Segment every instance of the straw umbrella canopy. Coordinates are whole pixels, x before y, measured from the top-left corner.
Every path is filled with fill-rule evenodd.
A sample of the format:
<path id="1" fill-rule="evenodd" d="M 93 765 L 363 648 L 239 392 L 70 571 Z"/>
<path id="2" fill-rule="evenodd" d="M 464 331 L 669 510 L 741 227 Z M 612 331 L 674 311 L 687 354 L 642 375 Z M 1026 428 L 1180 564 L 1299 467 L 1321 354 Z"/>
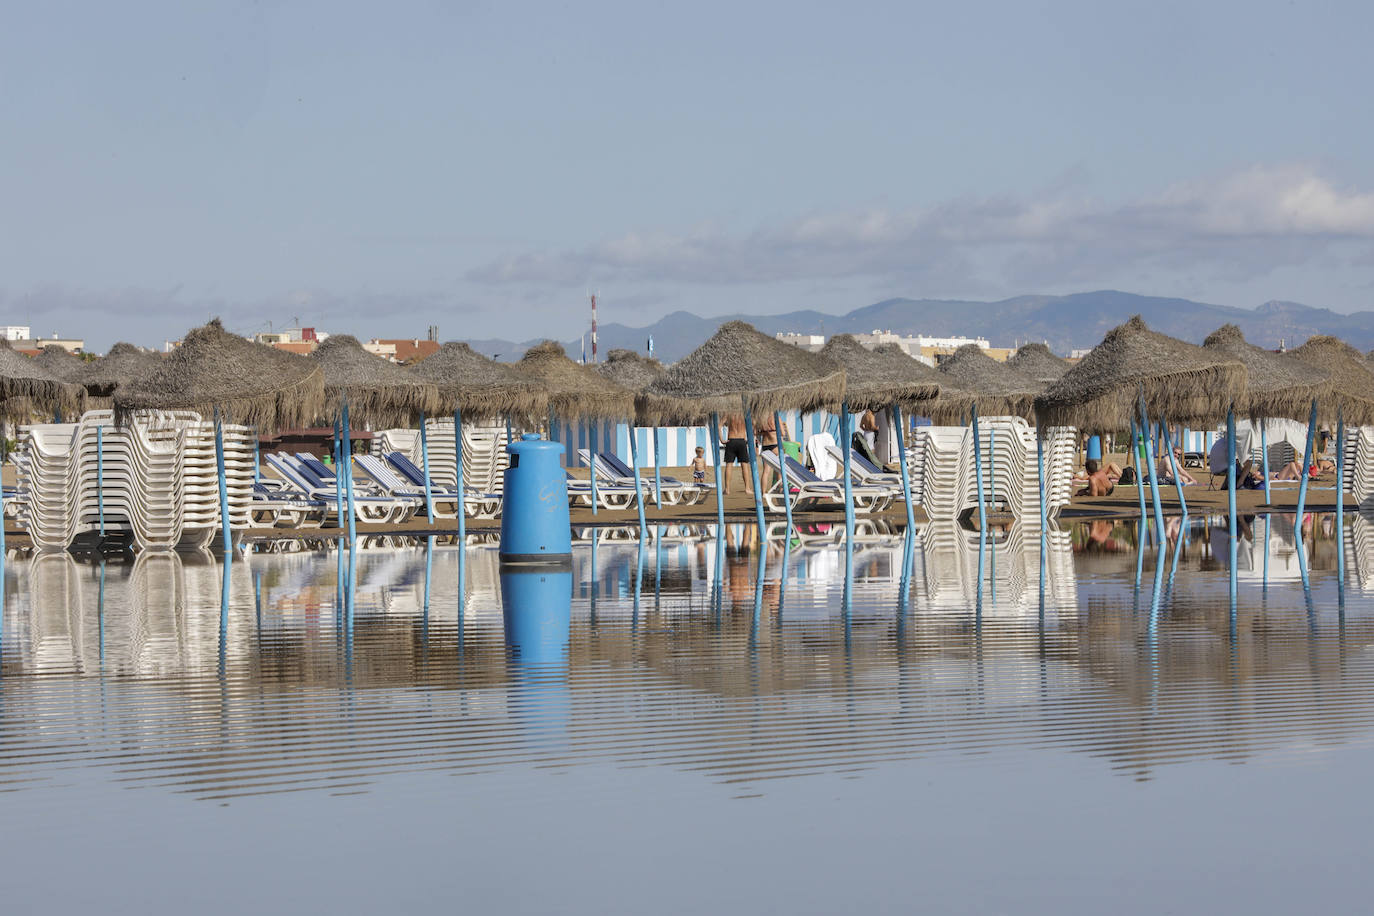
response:
<path id="1" fill-rule="evenodd" d="M 734 321 L 723 324 L 711 338 L 668 370 L 636 398 L 641 416 L 662 426 L 698 422 L 714 413 L 735 413 L 745 405 L 755 414 L 765 415 L 782 410 L 810 411 L 838 407 L 845 395 L 845 368 L 827 357 L 782 342 L 761 333 L 745 322 Z"/>
<path id="2" fill-rule="evenodd" d="M 546 340 L 527 351 L 515 367 L 525 377 L 542 383 L 548 393 L 548 407 L 562 420 L 621 420 L 634 416 L 634 392 L 603 376 L 590 366 L 579 364 L 568 358 L 562 346 L 554 341 Z"/>
<path id="3" fill-rule="evenodd" d="M 449 341 L 436 351 L 406 370 L 419 378 L 436 386 L 445 411 L 458 411 L 466 421 L 483 420 L 510 415 L 522 418 L 537 418 L 546 411 L 547 393 L 542 384 L 523 375 L 510 365 L 497 362 L 476 352 L 465 342 Z"/>
<path id="4" fill-rule="evenodd" d="M 595 367 L 598 373 L 619 385 L 634 392 L 644 389 L 663 374 L 665 368 L 659 360 L 642 356 L 631 350 L 618 348 L 609 351 L 606 362 L 599 364 Z"/>
<path id="5" fill-rule="evenodd" d="M 1289 359 L 1329 372 L 1334 404 L 1338 407 L 1347 423 L 1357 425 L 1374 424 L 1374 373 L 1359 352 L 1348 344 L 1333 336 L 1319 335 L 1310 338 L 1301 346 L 1284 354 L 1284 359 Z"/>
<path id="6" fill-rule="evenodd" d="M 977 344 L 965 344 L 940 364 L 939 372 L 951 380 L 953 386 L 963 390 L 982 415 L 1019 416 L 1029 418 L 1032 413 L 1034 397 L 1041 386 L 1034 379 L 1007 365 L 990 358 Z"/>
<path id="7" fill-rule="evenodd" d="M 162 358 L 158 353 L 143 350 L 129 343 L 121 342 L 115 344 L 106 355 L 85 366 L 84 370 L 77 378 L 90 395 L 106 398 L 112 397 L 115 390 L 122 385 L 128 385 L 154 370 L 161 364 Z"/>
<path id="8" fill-rule="evenodd" d="M 14 351 L 7 342 L 0 341 L 0 402 L 15 401 L 10 405 L 2 407 L 6 418 L 21 422 L 27 421 L 31 413 L 50 414 L 56 412 L 73 413 L 85 408 L 85 392 L 80 386 L 65 381 L 46 369 L 35 360 Z"/>
<path id="9" fill-rule="evenodd" d="M 1172 422 L 1205 425 L 1224 417 L 1229 405 L 1243 396 L 1246 382 L 1246 366 L 1236 357 L 1151 331 L 1138 315 L 1109 332 L 1094 349 L 1034 400 L 1038 423 L 1047 426 L 1073 426 L 1088 430 L 1120 430 L 1130 425 L 1141 392 L 1155 414 Z"/>
<path id="10" fill-rule="evenodd" d="M 322 371 L 327 415 L 337 415 L 345 402 L 349 405 L 351 420 L 356 419 L 373 428 L 408 426 L 422 413 L 432 414 L 442 409 L 437 387 L 381 356 L 366 351 L 355 337 L 348 335 L 331 335 L 309 355 Z"/>
<path id="11" fill-rule="evenodd" d="M 1307 420 L 1312 399 L 1327 400 L 1332 390 L 1331 374 L 1325 370 L 1253 345 L 1245 341 L 1241 331 L 1235 324 L 1226 324 L 1204 339 L 1204 348 L 1232 356 L 1244 363 L 1248 375 L 1244 396 L 1237 401 L 1237 408 L 1255 418 L 1281 417 Z"/>
<path id="12" fill-rule="evenodd" d="M 136 410 L 191 410 L 208 417 L 218 409 L 226 418 L 265 431 L 307 425 L 322 413 L 324 402 L 323 374 L 318 364 L 308 358 L 253 342 L 226 331 L 218 319 L 189 332 L 179 347 L 164 358 L 153 371 L 116 390 L 113 403 L 120 421 Z"/>
<path id="13" fill-rule="evenodd" d="M 902 406 L 915 404 L 917 410 L 939 395 L 941 391 L 939 373 L 913 358 L 894 343 L 875 349 L 867 349 L 851 334 L 839 334 L 830 338 L 819 353 L 841 365 L 845 371 L 845 398 L 853 410 L 883 410 L 895 404 Z"/>
<path id="14" fill-rule="evenodd" d="M 39 354 L 34 358 L 34 362 L 54 377 L 68 383 L 80 383 L 80 378 L 88 365 L 85 360 L 63 347 L 50 344 L 43 347 Z"/>
<path id="15" fill-rule="evenodd" d="M 1008 359 L 1006 364 L 1038 382 L 1042 387 L 1047 387 L 1066 373 L 1071 366 L 1069 362 L 1053 354 L 1044 343 L 1029 343 L 1022 346 Z"/>

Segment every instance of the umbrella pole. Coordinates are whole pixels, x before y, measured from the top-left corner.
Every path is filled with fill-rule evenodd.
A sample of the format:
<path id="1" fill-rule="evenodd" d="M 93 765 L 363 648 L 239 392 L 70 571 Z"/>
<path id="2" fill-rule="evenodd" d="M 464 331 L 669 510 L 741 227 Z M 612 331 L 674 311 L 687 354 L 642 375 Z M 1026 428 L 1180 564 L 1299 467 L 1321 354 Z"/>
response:
<path id="1" fill-rule="evenodd" d="M 890 409 L 891 417 L 897 439 L 900 474 L 905 505 L 908 530 L 915 531 L 914 509 L 912 501 L 905 449 L 903 416 L 899 405 L 893 404 Z"/>
<path id="2" fill-rule="evenodd" d="M 757 450 L 757 446 L 754 437 L 754 428 L 751 410 L 746 402 L 742 399 L 746 424 L 746 432 L 748 451 L 750 463 L 750 473 L 758 526 L 761 538 L 766 527 Z"/>
<path id="3" fill-rule="evenodd" d="M 636 493 L 636 504 L 639 526 L 641 551 L 643 541 L 646 531 L 646 525 L 644 505 L 644 494 L 642 493 L 641 474 L 638 457 L 637 438 L 633 422 L 629 426 L 630 453 Z"/>
<path id="4" fill-rule="evenodd" d="M 340 529 L 345 527 L 343 479 L 341 468 L 342 451 L 341 447 L 340 418 L 336 416 L 334 426 L 333 456 L 336 479 L 336 526 Z"/>
<path id="5" fill-rule="evenodd" d="M 596 469 L 597 449 L 598 438 L 597 433 L 597 421 L 587 420 L 589 460 L 588 464 L 592 507 L 592 513 L 595 517 L 598 513 L 598 490 Z"/>
<path id="6" fill-rule="evenodd" d="M 1153 431 L 1148 416 L 1142 390 L 1137 394 L 1141 428 L 1145 433 L 1144 439 L 1145 461 L 1151 473 L 1151 504 L 1155 521 L 1157 544 L 1162 547 L 1165 541 L 1165 526 L 1160 495 L 1160 483 L 1153 442 Z"/>
<path id="7" fill-rule="evenodd" d="M 343 472 L 346 490 L 345 496 L 347 515 L 348 541 L 351 548 L 355 542 L 356 536 L 356 526 L 355 497 L 352 479 L 352 449 L 350 419 L 348 403 L 344 401 L 342 409 L 341 448 L 341 468 Z"/>
<path id="8" fill-rule="evenodd" d="M 787 452 L 783 449 L 782 428 L 779 410 L 773 412 L 775 435 L 777 445 L 776 454 L 779 463 L 780 485 L 782 489 L 788 540 L 792 529 L 792 509 L 787 469 Z"/>
<path id="9" fill-rule="evenodd" d="M 711 427 L 709 431 L 714 467 L 714 475 L 717 497 L 716 503 L 718 527 L 717 537 L 723 539 L 725 523 L 723 497 L 723 478 L 721 460 L 721 448 L 719 438 L 720 426 L 718 412 L 711 412 L 710 417 Z"/>
<path id="10" fill-rule="evenodd" d="M 655 505 L 657 509 L 662 509 L 661 496 L 661 454 L 660 427 L 654 423 L 653 428 L 654 476 L 654 487 Z"/>
<path id="11" fill-rule="evenodd" d="M 986 528 L 986 514 L 981 459 L 980 429 L 978 419 L 978 411 L 975 404 L 971 409 L 971 421 L 975 470 L 975 481 L 977 493 L 977 508 L 980 532 Z"/>
<path id="12" fill-rule="evenodd" d="M 420 423 L 420 438 L 425 501 L 428 524 L 434 526 L 435 516 L 427 440 L 426 417 L 422 410 L 419 417 Z"/>
<path id="13" fill-rule="evenodd" d="M 1314 459 L 1315 431 L 1317 412 L 1317 404 L 1315 399 L 1312 400 L 1306 439 L 1304 462 L 1301 471 L 1298 499 L 1296 511 L 1297 517 L 1297 523 L 1300 530 L 1304 512 L 1310 469 Z"/>
<path id="14" fill-rule="evenodd" d="M 1133 462 L 1137 471 L 1135 484 L 1137 491 L 1141 520 L 1145 519 L 1146 513 L 1145 501 L 1139 457 L 1139 451 L 1137 447 L 1137 425 L 1134 416 L 1130 424 L 1130 448 Z"/>
<path id="15" fill-rule="evenodd" d="M 1236 499 L 1237 482 L 1236 477 L 1236 448 L 1234 410 L 1233 406 L 1228 409 L 1226 424 L 1227 428 L 1228 484 L 1228 508 L 1229 520 L 1228 531 L 1233 545 L 1237 536 Z"/>
<path id="16" fill-rule="evenodd" d="M 96 429 L 97 449 L 97 468 L 96 483 L 99 536 L 103 539 L 105 535 L 105 519 L 103 493 L 103 425 L 97 425 Z"/>
<path id="17" fill-rule="evenodd" d="M 221 419 L 217 408 L 214 415 L 214 429 L 218 486 L 218 492 L 223 539 L 223 544 L 226 560 L 232 553 L 232 534 L 227 489 L 226 470 Z"/>
<path id="18" fill-rule="evenodd" d="M 1260 419 L 1260 426 L 1262 459 L 1262 469 L 1264 473 L 1264 486 L 1265 500 L 1266 504 L 1272 503 L 1270 488 L 1270 474 L 1267 445 L 1267 433 L 1266 429 L 1267 423 L 1265 419 Z"/>
<path id="19" fill-rule="evenodd" d="M 1343 411 L 1339 411 L 1338 417 L 1336 444 L 1337 501 L 1336 506 L 1336 526 L 1338 534 L 1342 531 L 1344 508 L 1344 484 L 1345 480 L 1344 467 L 1344 447 L 1345 431 L 1343 415 Z M 1343 563 L 1343 550 L 1337 553 Z M 1339 580 L 1344 581 L 1343 574 Z"/>
<path id="20" fill-rule="evenodd" d="M 1037 429 L 1036 448 L 1037 476 L 1040 517 L 1041 539 L 1041 594 L 1043 599 L 1043 589 L 1045 554 L 1045 544 L 1044 540 L 1047 529 L 1047 507 L 1045 490 L 1044 467 L 1044 440 Z"/>
<path id="21" fill-rule="evenodd" d="M 465 547 L 466 525 L 466 500 L 463 465 L 464 452 L 460 411 L 454 410 L 455 441 L 455 457 L 456 489 L 458 501 L 457 512 L 460 558 Z M 461 608 L 462 596 L 460 588 L 459 600 L 460 604 L 459 614 L 461 619 Z"/>
<path id="22" fill-rule="evenodd" d="M 852 419 L 847 401 L 842 403 L 841 429 L 844 442 L 842 447 L 843 467 L 843 484 L 845 508 L 845 520 L 847 541 L 852 542 L 855 527 L 851 469 L 852 431 Z"/>
<path id="23" fill-rule="evenodd" d="M 1175 484 L 1180 506 L 1181 515 L 1186 517 L 1188 513 L 1184 490 L 1178 464 L 1174 457 L 1172 441 L 1167 425 L 1161 420 L 1160 424 L 1164 445 L 1169 457 L 1170 468 L 1175 480 Z"/>

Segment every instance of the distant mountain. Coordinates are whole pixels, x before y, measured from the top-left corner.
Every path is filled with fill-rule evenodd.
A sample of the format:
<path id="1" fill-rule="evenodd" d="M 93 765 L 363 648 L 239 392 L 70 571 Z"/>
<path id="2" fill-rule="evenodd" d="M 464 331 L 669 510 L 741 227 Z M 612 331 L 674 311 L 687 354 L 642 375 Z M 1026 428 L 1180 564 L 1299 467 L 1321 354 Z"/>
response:
<path id="1" fill-rule="evenodd" d="M 653 337 L 656 356 L 668 363 L 680 359 L 711 335 L 722 322 L 738 318 L 749 322 L 767 334 L 788 331 L 813 334 L 858 333 L 880 330 L 934 336 L 984 336 L 996 347 L 1043 340 L 1057 353 L 1094 346 L 1109 329 L 1140 313 L 1152 329 L 1197 343 L 1224 323 L 1238 324 L 1249 341 L 1264 347 L 1295 346 L 1314 334 L 1335 334 L 1363 352 L 1374 347 L 1374 311 L 1345 314 L 1291 302 L 1271 301 L 1250 309 L 1105 290 L 1060 296 L 1029 295 L 994 301 L 888 299 L 838 316 L 809 310 L 773 315 L 728 315 L 705 318 L 681 310 L 644 327 L 631 327 L 613 322 L 599 327 L 599 356 L 617 347 L 644 352 L 649 335 Z M 482 352 L 513 359 L 538 340 L 517 344 L 505 340 L 472 342 Z M 576 359 L 581 355 L 581 340 L 565 342 L 569 355 Z"/>

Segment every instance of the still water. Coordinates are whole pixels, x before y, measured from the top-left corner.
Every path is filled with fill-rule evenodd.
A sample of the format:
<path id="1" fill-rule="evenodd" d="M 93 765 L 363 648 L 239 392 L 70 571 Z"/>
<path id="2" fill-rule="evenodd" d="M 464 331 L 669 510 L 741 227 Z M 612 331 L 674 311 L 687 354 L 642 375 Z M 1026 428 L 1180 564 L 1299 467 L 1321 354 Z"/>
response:
<path id="1" fill-rule="evenodd" d="M 1172 520 L 1163 545 L 1134 522 L 1090 522 L 1045 538 L 1013 528 L 986 536 L 934 524 L 910 534 L 869 529 L 853 544 L 823 527 L 758 546 L 754 528 L 661 528 L 643 543 L 630 531 L 582 532 L 570 572 L 501 574 L 494 544 L 379 540 L 354 553 L 327 543 L 261 543 L 226 564 L 208 555 L 145 555 L 126 563 L 47 554 L 6 560 L 0 654 L 0 854 L 11 911 L 378 911 L 447 904 L 491 912 L 832 912 L 843 909 L 1051 912 L 1348 909 L 1363 902 L 1370 803 L 1363 789 L 1374 760 L 1374 521 L 1310 516 L 1299 535 L 1292 516 L 1244 518 L 1233 567 L 1225 518 Z"/>

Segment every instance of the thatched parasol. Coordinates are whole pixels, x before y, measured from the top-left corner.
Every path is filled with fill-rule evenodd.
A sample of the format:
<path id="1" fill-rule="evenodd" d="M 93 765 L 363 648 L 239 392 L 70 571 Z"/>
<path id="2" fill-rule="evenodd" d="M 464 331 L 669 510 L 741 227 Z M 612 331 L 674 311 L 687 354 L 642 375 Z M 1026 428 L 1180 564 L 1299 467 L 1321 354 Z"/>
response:
<path id="1" fill-rule="evenodd" d="M 6 341 L 0 341 L 0 401 L 15 401 L 12 405 L 3 408 L 7 418 L 20 422 L 27 422 L 31 414 L 76 413 L 85 408 L 85 391 L 78 385 L 65 382 L 35 361 L 14 351 Z"/>
<path id="2" fill-rule="evenodd" d="M 634 416 L 634 393 L 602 376 L 592 367 L 575 363 L 567 357 L 562 346 L 556 342 L 547 340 L 527 351 L 515 367 L 522 374 L 541 383 L 548 390 L 549 407 L 561 420 L 594 419 L 622 420 Z"/>
<path id="3" fill-rule="evenodd" d="M 1374 373 L 1357 350 L 1334 336 L 1318 335 L 1310 338 L 1301 346 L 1284 354 L 1283 358 L 1295 360 L 1329 373 L 1334 403 L 1348 424 L 1361 425 L 1374 424 Z"/>
<path id="4" fill-rule="evenodd" d="M 1044 343 L 1029 343 L 1022 346 L 1007 360 L 1006 364 L 1039 383 L 1042 387 L 1047 387 L 1067 372 L 1071 366 L 1069 362 L 1053 354 Z"/>
<path id="5" fill-rule="evenodd" d="M 218 318 L 188 333 L 179 347 L 164 358 L 154 370 L 115 391 L 114 402 L 118 420 L 139 409 L 195 411 L 208 418 L 218 409 L 226 419 L 256 427 L 260 432 L 307 425 L 322 413 L 324 402 L 323 377 L 319 366 L 313 360 L 250 341 L 225 331 Z"/>
<path id="6" fill-rule="evenodd" d="M 435 385 L 447 412 L 459 411 L 463 419 L 471 421 L 511 415 L 522 418 L 539 418 L 546 410 L 548 397 L 543 385 L 522 375 L 512 366 L 494 361 L 476 352 L 465 342 L 447 342 L 435 352 L 406 370 Z"/>
<path id="7" fill-rule="evenodd" d="M 606 362 L 599 364 L 595 367 L 598 373 L 624 388 L 637 392 L 645 388 L 660 377 L 666 368 L 656 359 L 641 356 L 634 351 L 626 349 L 613 349 L 608 352 Z"/>
<path id="8" fill-rule="evenodd" d="M 161 364 L 162 358 L 155 352 L 146 351 L 128 343 L 121 342 L 115 344 L 106 355 L 87 365 L 77 379 L 92 396 L 110 398 L 118 386 L 131 384 L 153 371 Z"/>
<path id="9" fill-rule="evenodd" d="M 1309 415 L 1311 400 L 1327 401 L 1332 391 L 1332 380 L 1328 371 L 1247 343 L 1237 325 L 1226 324 L 1204 339 L 1204 348 L 1234 357 L 1246 365 L 1247 379 L 1244 395 L 1237 401 L 1237 408 L 1255 418 L 1279 417 L 1306 420 Z"/>
<path id="10" fill-rule="evenodd" d="M 1087 430 L 1118 430 L 1128 427 L 1141 391 L 1154 415 L 1172 422 L 1206 426 L 1225 416 L 1228 406 L 1244 395 L 1246 368 L 1239 359 L 1149 330 L 1139 315 L 1108 332 L 1104 340 L 1034 401 L 1038 423 L 1047 426 L 1073 426 Z"/>
<path id="11" fill-rule="evenodd" d="M 79 384 L 81 376 L 88 366 L 85 360 L 63 347 L 50 344 L 43 347 L 39 354 L 34 358 L 34 362 L 53 377 L 65 382 Z"/>
<path id="12" fill-rule="evenodd" d="M 981 415 L 1032 417 L 1034 395 L 1041 386 L 1034 379 L 1003 363 L 992 359 L 977 344 L 965 344 L 940 364 L 938 371 L 952 382 L 952 386 L 962 390 L 976 407 Z"/>
<path id="13" fill-rule="evenodd" d="M 642 416 L 661 425 L 698 422 L 713 412 L 732 413 L 742 409 L 742 398 L 752 412 L 761 415 L 784 409 L 807 411 L 836 407 L 844 400 L 845 369 L 827 357 L 804 350 L 763 334 L 745 322 L 733 321 L 720 326 L 716 334 L 666 372 L 636 398 Z"/>
<path id="14" fill-rule="evenodd" d="M 894 343 L 870 350 L 849 334 L 839 334 L 830 338 L 819 353 L 841 365 L 845 371 L 845 398 L 852 410 L 883 410 L 895 404 L 902 406 L 913 405 L 919 411 L 940 394 L 940 378 L 936 371 L 913 358 Z"/>
<path id="15" fill-rule="evenodd" d="M 437 387 L 381 356 L 366 351 L 355 337 L 348 335 L 331 335 L 314 350 L 310 356 L 320 367 L 323 373 L 327 416 L 338 416 L 345 400 L 350 409 L 350 422 L 359 421 L 373 428 L 410 426 L 421 413 L 435 414 L 443 409 Z"/>

